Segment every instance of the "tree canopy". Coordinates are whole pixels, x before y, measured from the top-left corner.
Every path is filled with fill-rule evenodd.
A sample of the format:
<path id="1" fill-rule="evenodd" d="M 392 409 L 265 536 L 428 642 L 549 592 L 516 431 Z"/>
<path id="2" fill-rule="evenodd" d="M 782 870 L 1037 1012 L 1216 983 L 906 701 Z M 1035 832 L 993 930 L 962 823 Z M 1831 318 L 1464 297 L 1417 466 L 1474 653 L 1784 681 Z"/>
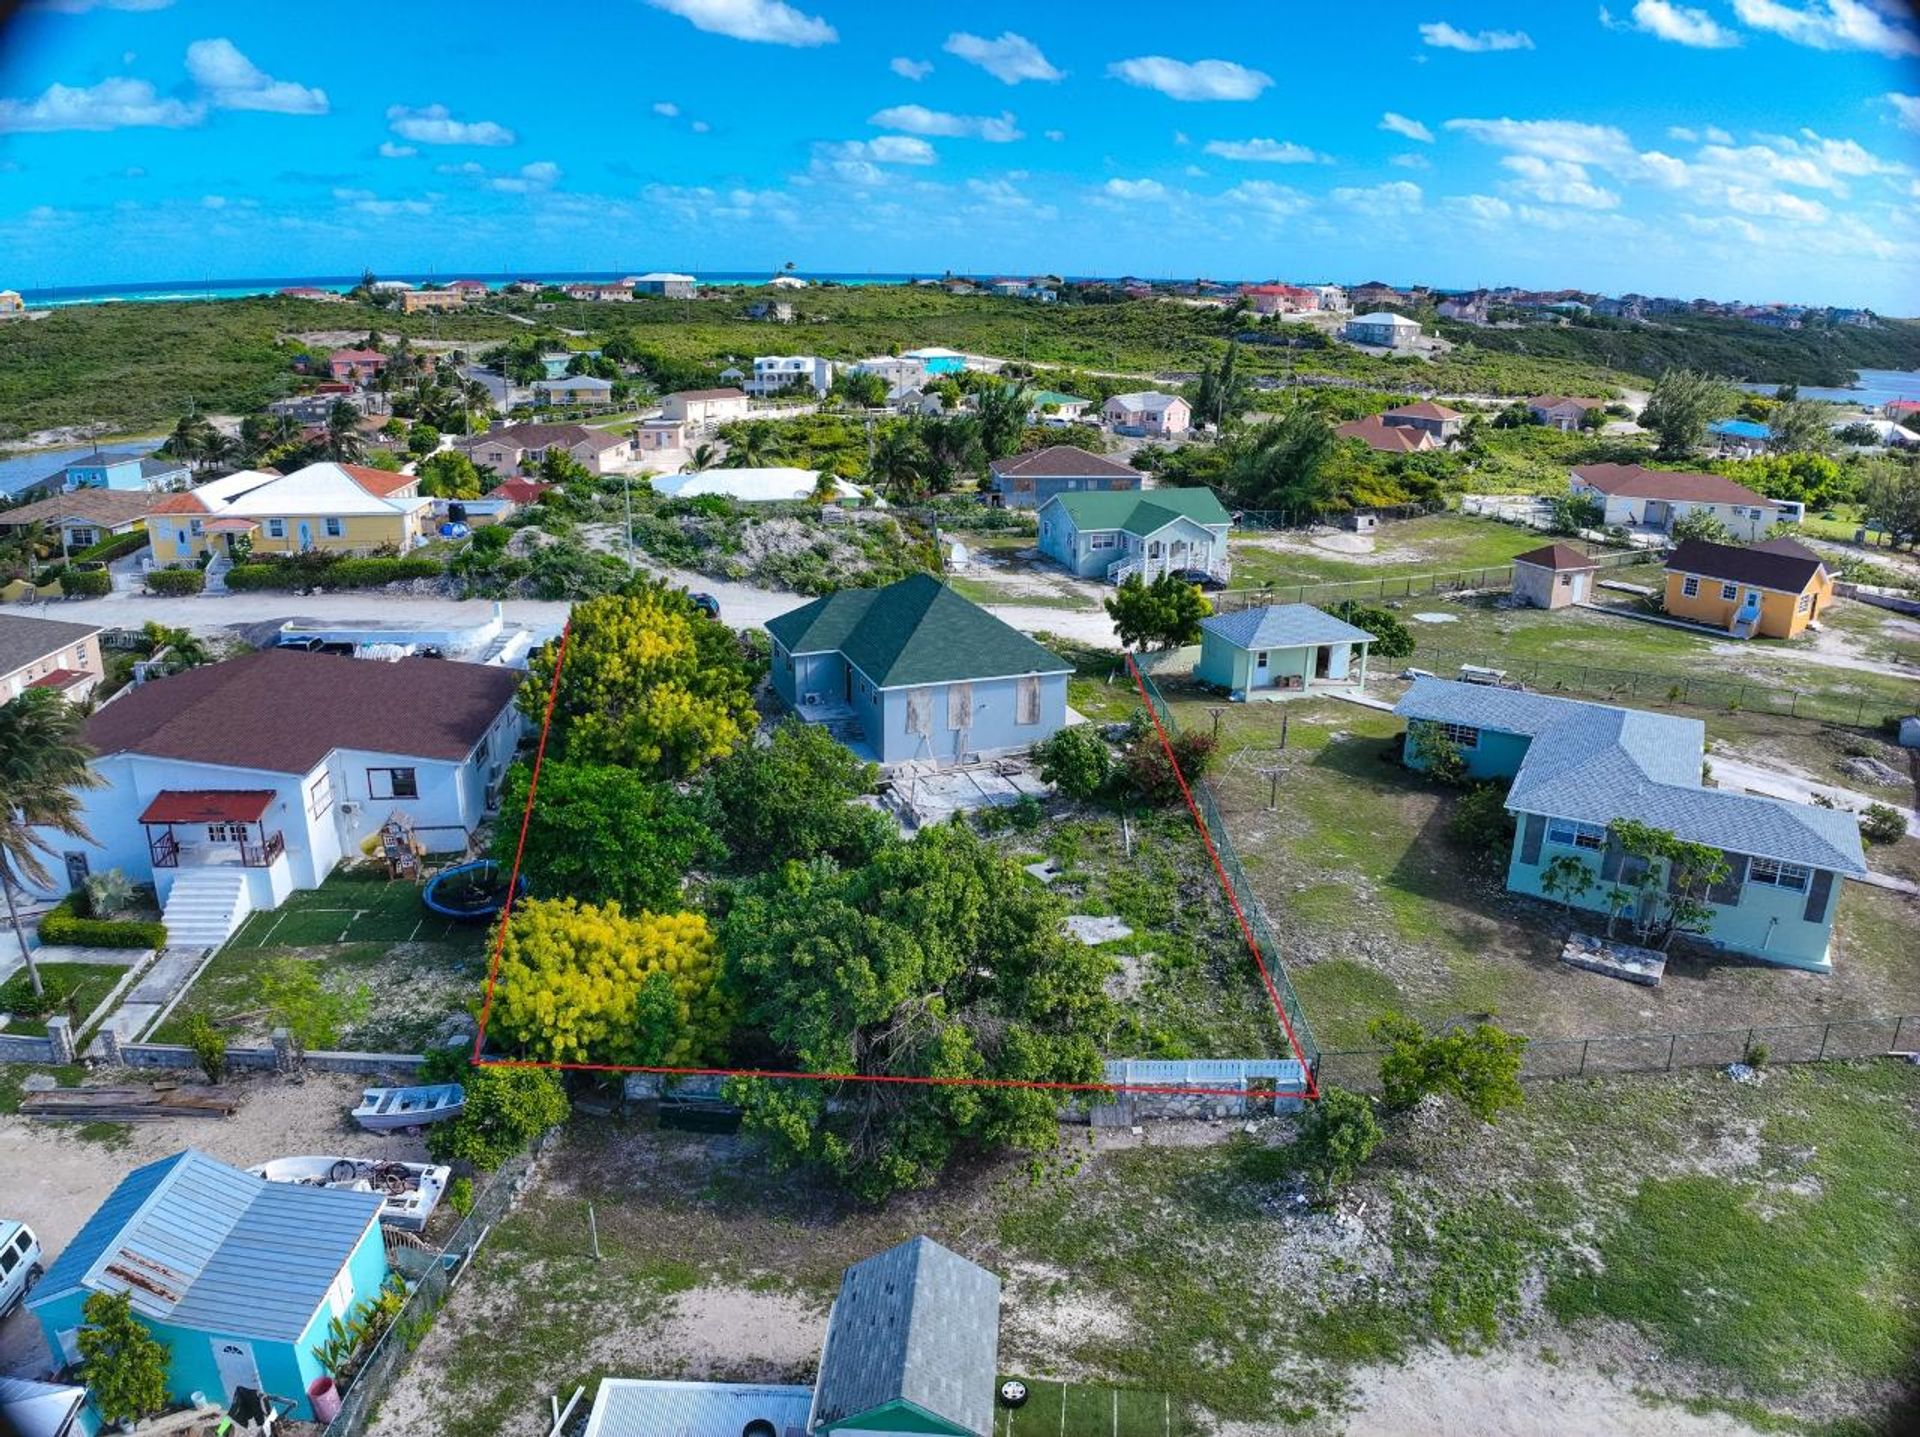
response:
<path id="1" fill-rule="evenodd" d="M 733 857 L 753 867 L 826 856 L 846 864 L 862 863 L 881 846 L 892 829 L 891 822 L 876 810 L 850 801 L 873 790 L 878 767 L 862 761 L 821 727 L 791 717 L 775 730 L 768 744 L 743 746 L 712 769 L 706 786 L 713 820 Z"/>
<path id="2" fill-rule="evenodd" d="M 1123 645 L 1134 647 L 1176 648 L 1199 642 L 1201 621 L 1212 613 L 1212 606 L 1196 585 L 1173 574 L 1163 574 L 1148 585 L 1136 574 L 1129 576 L 1103 604 Z"/>
<path id="3" fill-rule="evenodd" d="M 1732 413 L 1738 401 L 1736 391 L 1719 380 L 1692 370 L 1675 368 L 1665 372 L 1656 383 L 1638 422 L 1657 436 L 1656 456 L 1671 459 L 1685 457 L 1705 443 L 1709 424 Z"/>
<path id="4" fill-rule="evenodd" d="M 911 843 L 892 842 L 864 868 L 843 871 L 827 860 L 789 865 L 742 890 L 720 927 L 729 983 L 768 1042 L 800 1070 L 869 1076 L 989 1078 L 1042 1082 L 1097 1082 L 1101 1043 L 1113 1016 L 1103 987 L 1111 960 L 1061 935 L 1064 905 L 963 824 L 924 829 Z M 1056 1143 L 1058 1095 L 1044 1090 L 886 1083 L 781 1085 L 736 1079 L 750 1129 L 764 1136 L 776 1158 L 820 1165 L 869 1200 L 931 1184 L 961 1149 L 992 1144 L 1042 1150 Z"/>
<path id="5" fill-rule="evenodd" d="M 617 902 L 630 911 L 678 907 L 682 876 L 717 852 L 718 845 L 698 800 L 625 767 L 549 760 L 542 766 L 538 794 L 527 823 L 522 870 L 535 897 L 570 896 L 591 903 Z M 530 766 L 517 763 L 509 772 L 502 799 L 501 812 L 518 817 L 525 809 Z M 494 857 L 510 865 L 520 844 L 519 823 L 499 823 L 494 830 Z"/>

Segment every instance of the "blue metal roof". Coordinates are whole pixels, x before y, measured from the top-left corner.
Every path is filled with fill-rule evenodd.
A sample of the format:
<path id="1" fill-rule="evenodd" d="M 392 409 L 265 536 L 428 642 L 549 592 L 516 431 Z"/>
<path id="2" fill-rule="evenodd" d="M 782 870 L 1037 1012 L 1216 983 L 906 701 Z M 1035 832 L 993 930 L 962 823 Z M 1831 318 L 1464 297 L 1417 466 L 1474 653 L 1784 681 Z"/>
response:
<path id="1" fill-rule="evenodd" d="M 1262 650 L 1334 643 L 1369 643 L 1376 637 L 1307 603 L 1266 606 L 1212 616 L 1202 621 L 1200 628 L 1241 649 Z"/>
<path id="2" fill-rule="evenodd" d="M 813 1398 L 812 1387 L 662 1381 L 608 1378 L 602 1381 L 596 1393 L 584 1437 L 739 1437 L 749 1422 L 766 1421 L 781 1435 L 805 1430 Z"/>
<path id="3" fill-rule="evenodd" d="M 1398 716 L 1523 735 L 1532 739 L 1507 796 L 1508 809 L 1605 826 L 1618 819 L 1635 819 L 1670 831 L 1685 840 L 1710 844 L 1732 852 L 1857 875 L 1867 872 L 1856 818 L 1850 813 L 1701 786 L 1705 728 L 1699 720 L 1437 678 L 1418 678 L 1393 710 Z"/>
<path id="4" fill-rule="evenodd" d="M 190 1149 L 134 1171 L 117 1187 L 49 1270 L 28 1306 L 34 1307 L 76 1291 L 128 1292 L 135 1312 L 153 1321 L 240 1337 L 294 1342 L 302 1335 L 340 1270 L 380 1212 L 382 1195 L 271 1183 Z"/>
<path id="5" fill-rule="evenodd" d="M 1763 441 L 1772 438 L 1771 428 L 1763 423 L 1742 419 L 1728 419 L 1710 424 L 1710 432 L 1720 435 Z"/>

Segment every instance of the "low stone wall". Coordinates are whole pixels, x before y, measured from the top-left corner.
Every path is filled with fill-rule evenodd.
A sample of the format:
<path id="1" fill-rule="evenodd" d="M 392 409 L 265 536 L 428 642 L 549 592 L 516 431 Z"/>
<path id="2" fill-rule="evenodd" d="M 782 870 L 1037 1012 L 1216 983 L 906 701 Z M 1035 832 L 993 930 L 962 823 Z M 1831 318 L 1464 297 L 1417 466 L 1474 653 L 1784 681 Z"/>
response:
<path id="1" fill-rule="evenodd" d="M 296 1057 L 288 1048 L 227 1048 L 228 1065 L 234 1070 L 271 1071 L 301 1067 L 310 1071 L 351 1073 L 365 1075 L 414 1074 L 425 1061 L 421 1055 L 411 1054 L 310 1051 Z M 179 1044 L 118 1044 L 117 1061 L 126 1067 L 158 1069 L 190 1069 L 198 1065 L 191 1048 Z M 112 1063 L 116 1055 L 109 1053 L 106 1060 Z"/>
<path id="2" fill-rule="evenodd" d="M 1121 1092 L 1114 1094 L 1112 1100 L 1085 1106 L 1076 1105 L 1063 1111 L 1063 1122 L 1084 1122 L 1096 1127 L 1121 1127 L 1149 1121 L 1215 1121 L 1298 1112 L 1304 1105 L 1304 1099 L 1258 1092 L 1231 1096 L 1218 1093 Z"/>
<path id="3" fill-rule="evenodd" d="M 43 1065 L 55 1062 L 51 1041 L 44 1037 L 0 1034 L 0 1063 L 13 1063 Z"/>
<path id="4" fill-rule="evenodd" d="M 1920 615 L 1920 600 L 1899 591 L 1858 585 L 1846 582 L 1836 582 L 1834 588 L 1835 596 L 1854 599 L 1870 605 L 1911 615 Z"/>

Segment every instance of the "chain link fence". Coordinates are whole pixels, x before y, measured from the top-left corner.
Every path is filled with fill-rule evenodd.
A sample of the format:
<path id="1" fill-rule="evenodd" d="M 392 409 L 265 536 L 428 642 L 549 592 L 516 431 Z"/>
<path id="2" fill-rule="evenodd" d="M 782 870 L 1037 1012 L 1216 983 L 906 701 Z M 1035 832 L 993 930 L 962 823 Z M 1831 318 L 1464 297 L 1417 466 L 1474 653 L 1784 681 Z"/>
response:
<path id="1" fill-rule="evenodd" d="M 1301 1059 L 1312 1069 L 1317 1066 L 1319 1053 L 1304 1009 L 1288 977 L 1280 945 L 1267 922 L 1235 848 L 1226 822 L 1222 819 L 1207 781 L 1194 779 L 1188 784 L 1197 815 L 1223 871 L 1230 899 L 1247 924 L 1284 1011 Z M 1180 731 L 1176 718 L 1155 684 L 1128 656 L 1127 666 L 1169 738 Z"/>
<path id="2" fill-rule="evenodd" d="M 1513 582 L 1513 564 L 1507 563 L 1434 573 L 1407 574 L 1338 581 L 1303 582 L 1295 584 L 1270 583 L 1243 589 L 1230 589 L 1210 596 L 1216 612 L 1230 612 L 1277 603 L 1331 603 L 1346 599 L 1383 601 L 1439 593 L 1461 593 L 1511 589 Z M 1650 562 L 1647 553 L 1630 551 L 1590 555 L 1593 562 L 1601 571 L 1638 566 Z"/>
<path id="3" fill-rule="evenodd" d="M 556 1135 L 550 1131 L 531 1150 L 504 1163 L 478 1192 L 472 1209 L 438 1248 L 415 1246 L 390 1234 L 388 1241 L 389 1265 L 410 1284 L 409 1296 L 399 1314 L 346 1385 L 340 1412 L 324 1429 L 324 1437 L 359 1437 L 370 1426 L 375 1410 L 430 1329 L 442 1305 L 465 1274 L 492 1227 L 510 1211 L 529 1184 L 542 1154 Z"/>
<path id="4" fill-rule="evenodd" d="M 1912 1052 L 1920 1043 L 1920 1015 L 1895 1015 L 1795 1024 L 1763 1024 L 1742 1028 L 1644 1034 L 1623 1034 L 1561 1039 L 1530 1039 L 1523 1053 L 1520 1077 L 1527 1080 L 1638 1072 L 1670 1072 L 1681 1068 L 1722 1067 L 1764 1054 L 1764 1062 L 1772 1064 L 1860 1058 Z M 1382 1049 L 1325 1051 L 1320 1054 L 1322 1083 L 1363 1091 L 1379 1091 L 1378 1067 Z"/>

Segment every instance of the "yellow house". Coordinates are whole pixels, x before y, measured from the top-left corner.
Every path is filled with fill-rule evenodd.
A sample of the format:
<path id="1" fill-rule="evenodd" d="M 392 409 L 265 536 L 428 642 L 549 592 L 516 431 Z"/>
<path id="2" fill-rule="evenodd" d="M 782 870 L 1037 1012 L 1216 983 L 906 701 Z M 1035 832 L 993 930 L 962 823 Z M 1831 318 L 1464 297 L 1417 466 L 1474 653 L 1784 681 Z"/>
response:
<path id="1" fill-rule="evenodd" d="M 239 535 L 253 533 L 251 521 L 219 518 L 229 503 L 250 491 L 279 481 L 282 476 L 260 471 L 245 470 L 217 478 L 185 491 L 148 496 L 146 522 L 154 562 L 162 567 L 197 561 L 212 547 L 229 553 L 232 540 Z"/>
<path id="2" fill-rule="evenodd" d="M 1671 616 L 1729 631 L 1735 637 L 1794 638 L 1831 606 L 1835 576 L 1817 553 L 1792 539 L 1780 538 L 1744 547 L 1687 540 L 1673 550 L 1666 561 L 1665 608 Z"/>
<path id="3" fill-rule="evenodd" d="M 255 553 L 293 553 L 320 550 L 352 554 L 390 547 L 403 552 L 425 542 L 433 501 L 419 496 L 417 476 L 323 461 L 251 490 L 226 504 L 217 517 L 254 520 L 253 549 Z"/>

